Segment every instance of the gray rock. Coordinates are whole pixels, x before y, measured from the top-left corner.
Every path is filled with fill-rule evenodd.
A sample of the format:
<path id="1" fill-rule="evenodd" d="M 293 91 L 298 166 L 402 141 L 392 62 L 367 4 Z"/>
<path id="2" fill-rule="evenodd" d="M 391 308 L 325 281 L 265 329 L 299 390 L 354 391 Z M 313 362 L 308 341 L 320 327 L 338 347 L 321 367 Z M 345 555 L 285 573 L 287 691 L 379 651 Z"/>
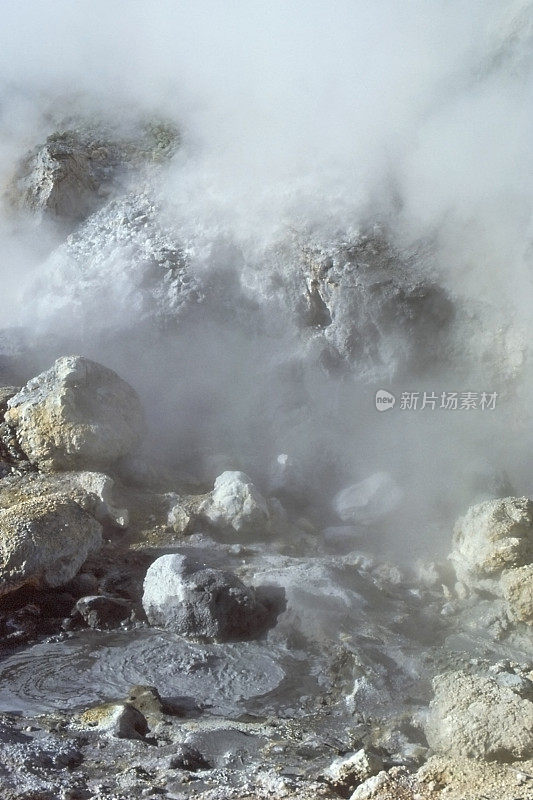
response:
<path id="1" fill-rule="evenodd" d="M 144 583 L 143 606 L 149 622 L 153 625 L 169 628 L 182 635 L 202 639 L 228 640 L 253 637 L 263 629 L 269 616 L 267 609 L 257 598 L 254 589 L 248 588 L 232 573 L 204 567 L 186 556 L 168 555 L 159 558 L 148 568 Z"/>
<path id="2" fill-rule="evenodd" d="M 79 356 L 67 356 L 57 360 L 51 368 L 30 381 L 20 392 L 9 400 L 5 420 L 14 429 L 20 446 L 31 462 L 43 470 L 86 469 L 106 467 L 131 451 L 139 439 L 143 428 L 143 416 L 139 400 L 133 389 L 110 369 Z"/>
<path id="3" fill-rule="evenodd" d="M 26 584 L 40 588 L 60 586 L 73 578 L 82 566 L 88 555 L 99 550 L 102 543 L 102 526 L 67 496 L 54 495 L 49 497 L 33 498 L 22 497 L 7 508 L 0 508 L 0 594 L 5 594 Z"/>
<path id="4" fill-rule="evenodd" d="M 295 311 L 299 324 L 322 348 L 321 360 L 328 370 L 337 371 L 354 364 L 359 375 L 370 381 L 388 379 L 410 371 L 421 372 L 438 352 L 439 364 L 443 361 L 450 336 L 454 309 L 446 291 L 423 275 L 422 270 L 415 268 L 418 254 L 400 254 L 390 243 L 382 231 L 375 229 L 355 236 L 338 236 L 328 243 L 305 235 L 295 246 L 287 246 L 285 282 L 288 303 Z M 301 269 L 294 269 L 296 263 Z"/>
<path id="5" fill-rule="evenodd" d="M 7 194 L 13 205 L 29 212 L 39 220 L 45 217 L 72 224 L 84 219 L 107 199 L 114 186 L 118 188 L 123 183 L 122 176 L 128 167 L 142 162 L 157 161 L 171 154 L 179 140 L 178 132 L 173 126 L 161 120 L 142 124 L 128 137 L 102 123 L 89 122 L 79 119 L 77 126 L 50 134 L 44 143 L 39 145 L 22 159 Z"/>
<path id="6" fill-rule="evenodd" d="M 473 758 L 506 761 L 531 757 L 533 753 L 533 702 L 518 695 L 512 688 L 498 683 L 495 679 L 481 675 L 471 675 L 458 671 L 437 676 L 434 680 L 435 695 L 430 705 L 425 728 L 428 743 L 434 750 Z"/>
<path id="7" fill-rule="evenodd" d="M 178 745 L 175 754 L 170 758 L 170 769 L 178 769 L 191 772 L 211 769 L 211 765 L 204 757 L 199 750 L 185 743 Z"/>
<path id="8" fill-rule="evenodd" d="M 126 620 L 130 617 L 132 612 L 131 605 L 125 600 L 107 595 L 94 595 L 80 598 L 75 605 L 76 610 L 87 624 L 90 628 L 107 629 L 117 627 L 121 622 Z"/>

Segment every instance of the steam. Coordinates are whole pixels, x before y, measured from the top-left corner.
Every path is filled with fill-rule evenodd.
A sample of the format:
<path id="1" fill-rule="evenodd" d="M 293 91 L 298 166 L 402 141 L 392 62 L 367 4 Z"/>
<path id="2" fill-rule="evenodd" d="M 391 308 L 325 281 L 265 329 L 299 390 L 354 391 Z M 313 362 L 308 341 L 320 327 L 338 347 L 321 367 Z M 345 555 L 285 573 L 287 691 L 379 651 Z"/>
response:
<path id="1" fill-rule="evenodd" d="M 77 112 L 109 119 L 126 128 L 145 114 L 173 119 L 182 132 L 182 146 L 158 181 L 162 220 L 184 245 L 195 274 L 234 275 L 245 296 L 262 287 L 266 259 L 292 235 L 329 245 L 378 223 L 401 253 L 429 242 L 431 257 L 419 259 L 418 270 L 434 277 L 473 314 L 485 307 L 482 324 L 467 319 L 466 335 L 493 340 L 506 330 L 500 358 L 520 374 L 519 399 L 488 421 L 457 416 L 389 417 L 372 409 L 374 387 L 363 387 L 356 376 L 339 383 L 306 360 L 293 328 L 263 287 L 270 329 L 232 328 L 219 318 L 198 317 L 173 337 L 155 341 L 140 328 L 135 339 L 94 340 L 110 321 L 94 313 L 92 325 L 80 342 L 78 321 L 65 307 L 51 328 L 74 346 L 116 368 L 139 387 L 152 413 L 152 436 L 161 452 L 199 471 L 205 455 L 220 449 L 228 466 L 251 468 L 263 482 L 276 452 L 290 451 L 324 495 L 373 469 L 390 469 L 409 486 L 411 508 L 420 507 L 419 529 L 447 494 L 454 509 L 469 500 L 463 468 L 487 465 L 510 470 L 517 491 L 529 491 L 531 476 L 525 451 L 516 449 L 523 430 L 509 431 L 510 418 L 528 422 L 527 395 L 533 382 L 521 355 L 531 331 L 533 112 L 533 4 L 524 0 L 452 0 L 448 2 L 343 0 L 146 2 L 139 0 L 5 3 L 0 37 L 0 181 L 6 185 L 17 158 L 52 131 L 58 115 Z M 32 299 L 26 294 L 55 240 L 20 221 L 15 229 L 3 219 L 1 280 L 6 299 L 3 323 L 32 325 Z M 440 389 L 498 389 L 481 384 L 495 374 L 480 364 L 475 376 L 480 385 L 444 386 L 449 376 L 436 373 Z M 60 346 L 52 343 L 42 354 L 43 363 Z M 394 389 L 433 388 L 415 383 Z M 413 513 L 406 515 L 405 529 L 413 525 Z M 467 379 L 457 365 L 457 381 Z M 18 305 L 22 285 L 25 308 Z"/>

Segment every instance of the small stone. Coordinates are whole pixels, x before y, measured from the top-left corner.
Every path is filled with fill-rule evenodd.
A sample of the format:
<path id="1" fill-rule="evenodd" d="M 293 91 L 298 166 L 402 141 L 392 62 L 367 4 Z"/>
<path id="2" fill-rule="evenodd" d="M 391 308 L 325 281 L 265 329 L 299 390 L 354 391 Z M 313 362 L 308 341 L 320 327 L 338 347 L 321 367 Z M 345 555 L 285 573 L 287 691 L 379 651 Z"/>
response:
<path id="1" fill-rule="evenodd" d="M 348 796 L 353 790 L 357 786 L 370 777 L 377 774 L 383 767 L 382 759 L 375 753 L 368 749 L 362 748 L 352 755 L 348 757 L 338 759 L 332 763 L 325 773 L 325 778 L 332 787 L 343 796 Z"/>
<path id="2" fill-rule="evenodd" d="M 89 627 L 100 629 L 109 629 L 117 627 L 122 622 L 129 618 L 132 610 L 130 604 L 125 600 L 107 595 L 94 595 L 80 598 L 77 602 L 75 606 L 76 611 L 80 614 Z"/>
<path id="3" fill-rule="evenodd" d="M 191 772 L 211 769 L 211 765 L 197 749 L 185 743 L 177 746 L 177 751 L 175 755 L 171 757 L 169 765 L 171 769 L 178 769 Z"/>
<path id="4" fill-rule="evenodd" d="M 83 728 L 94 728 L 117 738 L 134 739 L 143 739 L 149 730 L 147 721 L 143 714 L 131 705 L 127 703 L 110 703 L 89 708 L 77 717 L 77 723 Z"/>

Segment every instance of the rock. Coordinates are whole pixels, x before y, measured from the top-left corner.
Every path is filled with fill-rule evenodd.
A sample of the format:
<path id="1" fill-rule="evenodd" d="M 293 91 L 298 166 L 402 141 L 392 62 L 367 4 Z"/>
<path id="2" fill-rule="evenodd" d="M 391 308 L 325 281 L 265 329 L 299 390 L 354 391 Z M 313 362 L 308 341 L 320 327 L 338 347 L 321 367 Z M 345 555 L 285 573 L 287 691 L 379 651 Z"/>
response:
<path id="1" fill-rule="evenodd" d="M 504 571 L 501 578 L 501 584 L 503 595 L 507 603 L 509 613 L 512 619 L 517 622 L 522 622 L 533 625 L 533 563 L 528 565 Z"/>
<path id="2" fill-rule="evenodd" d="M 471 758 L 505 761 L 527 758 L 533 755 L 533 702 L 520 696 L 508 686 L 501 686 L 495 679 L 481 675 L 471 675 L 458 671 L 437 676 L 433 682 L 435 695 L 430 704 L 425 730 L 428 743 L 433 750 Z"/>
<path id="3" fill-rule="evenodd" d="M 117 738 L 134 739 L 143 739 L 149 730 L 147 721 L 143 714 L 131 705 L 127 703 L 110 703 L 90 708 L 80 714 L 75 721 L 81 728 L 94 728 Z"/>
<path id="4" fill-rule="evenodd" d="M 163 701 L 156 687 L 143 685 L 136 685 L 131 687 L 127 697 L 126 702 L 143 714 L 152 725 L 159 721 L 167 710 Z"/>
<path id="5" fill-rule="evenodd" d="M 76 603 L 75 608 L 90 628 L 107 629 L 117 627 L 120 623 L 130 618 L 132 612 L 131 605 L 125 600 L 107 595 L 94 595 L 80 598 Z"/>
<path id="6" fill-rule="evenodd" d="M 334 510 L 342 521 L 367 525 L 378 521 L 396 509 L 402 499 L 403 493 L 388 473 L 378 472 L 360 482 L 347 487 L 339 492 L 335 497 L 333 503 Z"/>
<path id="7" fill-rule="evenodd" d="M 503 570 L 526 565 L 531 561 L 533 553 L 533 501 L 526 498 L 510 498 L 491 500 L 471 507 L 463 518 L 458 519 L 454 529 L 453 548 L 450 557 L 459 580 L 469 587 L 500 593 L 497 585 Z"/>
<path id="8" fill-rule="evenodd" d="M 379 790 L 382 789 L 388 788 L 389 783 L 388 774 L 383 770 L 376 775 L 370 777 L 359 786 L 358 786 L 350 797 L 350 800 L 370 800 L 370 798 L 376 797 L 376 800 L 381 800 L 381 797 L 386 800 L 387 794 L 384 794 L 378 797 Z M 388 797 L 392 797 L 389 793 Z"/>
<path id="9" fill-rule="evenodd" d="M 82 566 L 88 555 L 99 550 L 102 543 L 102 526 L 69 497 L 57 495 L 43 498 L 32 498 L 0 509 L 0 594 L 10 592 L 26 584 L 39 588 L 60 586 L 73 578 Z"/>
<path id="10" fill-rule="evenodd" d="M 13 475 L 4 480 L 0 487 L 0 508 L 6 508 L 10 505 L 32 498 L 42 498 L 55 495 L 67 496 L 102 524 L 122 528 L 126 526 L 128 521 L 128 510 L 115 506 L 115 485 L 113 480 L 103 473 L 91 472 L 74 472 L 44 473 L 30 472 L 19 475 Z"/>
<path id="11" fill-rule="evenodd" d="M 98 194 L 98 188 L 105 175 L 107 155 L 106 150 L 100 149 L 100 158 L 96 158 L 80 135 L 73 131 L 50 135 L 44 144 L 26 156 L 20 165 L 12 185 L 10 193 L 16 205 L 35 214 L 39 219 L 46 215 L 74 222 L 82 219 L 102 201 Z"/>
<path id="12" fill-rule="evenodd" d="M 257 634 L 264 628 L 269 614 L 264 605 L 258 601 L 254 589 L 248 588 L 232 573 L 210 568 L 197 564 L 189 557 L 177 555 L 167 555 L 159 558 L 148 568 L 144 583 L 143 606 L 149 622 L 153 625 L 169 628 L 182 635 L 195 638 L 225 640 L 249 638 Z"/>
<path id="13" fill-rule="evenodd" d="M 263 532 L 268 528 L 269 518 L 269 511 L 266 501 L 245 473 L 234 471 L 226 471 L 217 478 L 214 485 L 214 490 L 200 508 L 200 513 L 213 525 L 222 529 L 228 529 L 238 533 L 247 533 L 254 534 Z"/>
<path id="14" fill-rule="evenodd" d="M 339 236 L 328 242 L 310 237 L 295 242 L 296 252 L 291 247 L 285 257 L 287 265 L 284 277 L 288 304 L 296 313 L 301 328 L 322 343 L 322 362 L 327 369 L 336 372 L 353 364 L 358 374 L 368 382 L 385 381 L 400 375 L 419 373 L 437 357 L 441 364 L 453 334 L 454 306 L 445 289 L 428 280 L 409 255 L 398 252 L 382 230 L 376 228 L 356 235 Z"/>
<path id="15" fill-rule="evenodd" d="M 141 321 L 172 326 L 179 320 L 198 310 L 204 299 L 203 279 L 193 271 L 175 231 L 163 225 L 161 210 L 151 193 L 135 191 L 113 199 L 92 215 L 49 255 L 35 278 L 31 293 L 35 300 L 31 315 L 48 329 L 62 330 L 66 314 L 92 330 L 96 318 L 100 329 L 127 327 L 140 347 L 146 344 L 145 333 L 135 330 Z"/>
<path id="16" fill-rule="evenodd" d="M 362 748 L 355 753 L 347 757 L 336 759 L 325 772 L 324 775 L 328 783 L 341 795 L 347 797 L 354 789 L 354 788 L 382 770 L 383 766 L 382 759 L 375 753 L 368 749 Z"/>
<path id="17" fill-rule="evenodd" d="M 87 471 L 68 473 L 68 477 L 75 488 L 79 487 L 89 495 L 94 497 L 95 502 L 91 510 L 96 519 L 104 524 L 111 524 L 118 528 L 127 528 L 129 523 L 129 513 L 127 509 L 117 507 L 114 500 L 115 488 L 115 481 L 104 473 Z"/>
<path id="18" fill-rule="evenodd" d="M 178 499 L 177 502 L 174 502 L 168 514 L 168 523 L 176 533 L 183 534 L 188 532 L 194 519 L 194 514 L 189 508 Z"/>
<path id="19" fill-rule="evenodd" d="M 45 217 L 54 218 L 71 225 L 84 219 L 107 199 L 115 183 L 123 183 L 120 177 L 130 162 L 155 161 L 167 156 L 174 150 L 179 138 L 174 126 L 160 121 L 141 124 L 133 137 L 128 140 L 105 124 L 79 119 L 77 127 L 55 132 L 46 138 L 45 142 L 26 155 L 19 165 L 8 192 L 13 205 L 29 212 L 40 221 Z"/>
<path id="20" fill-rule="evenodd" d="M 486 592 L 505 599 L 509 616 L 513 622 L 533 623 L 533 501 L 527 498 L 508 497 L 479 504 L 470 508 L 465 516 L 457 521 L 454 530 L 453 549 L 450 555 L 463 594 L 471 590 Z"/>
<path id="21" fill-rule="evenodd" d="M 6 386 L 0 386 L 0 414 L 2 415 L 6 412 L 7 408 L 8 401 L 20 391 L 22 387 Z"/>
<path id="22" fill-rule="evenodd" d="M 211 765 L 197 749 L 185 743 L 178 745 L 176 754 L 172 756 L 169 765 L 171 769 L 178 769 L 191 772 L 211 769 Z"/>
<path id="23" fill-rule="evenodd" d="M 20 392 L 9 400 L 5 420 L 15 431 L 18 443 L 31 462 L 44 470 L 93 469 L 105 468 L 132 450 L 141 435 L 143 427 L 143 416 L 139 400 L 134 390 L 111 370 L 80 356 L 67 356 L 57 360 L 51 368 L 30 381 Z"/>

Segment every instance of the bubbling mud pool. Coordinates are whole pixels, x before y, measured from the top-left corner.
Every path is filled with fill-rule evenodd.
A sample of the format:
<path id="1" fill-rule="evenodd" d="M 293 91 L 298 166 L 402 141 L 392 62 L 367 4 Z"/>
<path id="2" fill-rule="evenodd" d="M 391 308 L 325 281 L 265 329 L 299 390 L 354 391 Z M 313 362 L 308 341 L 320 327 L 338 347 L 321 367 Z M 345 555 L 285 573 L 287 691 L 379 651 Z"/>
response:
<path id="1" fill-rule="evenodd" d="M 200 707 L 208 708 L 212 715 L 238 716 L 256 710 L 259 704 L 266 713 L 283 704 L 287 705 L 293 692 L 292 677 L 296 672 L 297 660 L 284 652 L 255 642 L 232 643 L 223 645 L 190 643 L 173 634 L 156 631 L 140 631 L 116 633 L 83 632 L 64 642 L 42 642 L 4 659 L 0 666 L 0 710 L 17 713 L 38 713 L 82 709 L 93 703 L 123 698 L 133 684 L 155 685 L 163 697 L 187 699 Z M 313 679 L 306 675 L 305 667 L 298 662 L 299 686 L 309 683 L 308 690 L 312 689 Z"/>

